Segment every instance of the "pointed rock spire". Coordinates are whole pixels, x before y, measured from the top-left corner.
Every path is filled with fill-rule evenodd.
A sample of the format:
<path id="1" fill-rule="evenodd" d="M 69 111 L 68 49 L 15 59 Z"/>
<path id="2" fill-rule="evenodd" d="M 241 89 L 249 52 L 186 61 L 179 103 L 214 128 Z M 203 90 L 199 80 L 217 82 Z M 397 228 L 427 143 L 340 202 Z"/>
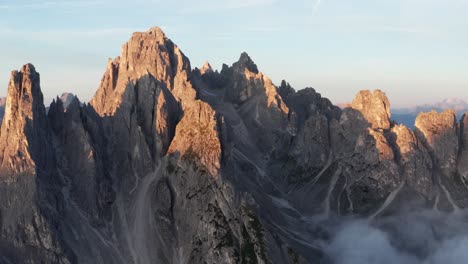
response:
<path id="1" fill-rule="evenodd" d="M 75 100 L 76 96 L 74 94 L 66 92 L 62 93 L 59 99 L 60 100 L 62 101 L 64 109 L 66 110 L 73 101 Z"/>
<path id="2" fill-rule="evenodd" d="M 291 85 L 284 80 L 283 79 L 280 86 L 278 89 L 279 94 L 280 94 L 284 101 L 287 101 L 287 98 L 291 95 L 295 93 L 295 91 L 291 86 Z"/>
<path id="3" fill-rule="evenodd" d="M 206 73 L 209 73 L 213 72 L 213 71 L 212 67 L 208 61 L 206 61 L 202 67 L 201 66 L 200 72 L 202 75 Z"/>
<path id="4" fill-rule="evenodd" d="M 266 96 L 266 107 L 269 108 L 272 106 L 284 114 L 288 113 L 289 110 L 283 101 L 276 87 L 269 78 L 258 70 L 257 66 L 249 56 L 247 53 L 243 52 L 237 62 L 233 63 L 232 67 L 228 68 L 223 66 L 223 71 L 220 73 L 230 80 L 228 87 L 225 92 L 225 98 L 229 101 L 239 104 L 246 101 L 252 97 L 259 96 Z"/>
<path id="5" fill-rule="evenodd" d="M 161 28 L 157 26 L 151 28 L 145 33 L 148 33 L 150 35 L 155 35 L 157 40 L 163 40 L 167 39 L 166 35 L 165 34 Z"/>
<path id="6" fill-rule="evenodd" d="M 43 100 L 43 96 L 40 87 L 40 77 L 32 64 L 25 64 L 20 71 L 13 71 L 11 75 L 6 102 L 4 118 L 2 122 L 0 138 L 0 154 L 1 168 L 16 172 L 34 172 L 35 165 L 35 161 L 47 159 L 43 154 L 47 130 L 47 122 Z"/>
<path id="7" fill-rule="evenodd" d="M 242 52 L 239 59 L 237 62 L 233 64 L 233 68 L 236 69 L 241 70 L 246 69 L 253 73 L 258 74 L 259 72 L 259 71 L 257 66 L 246 52 Z"/>
<path id="8" fill-rule="evenodd" d="M 371 127 L 375 129 L 389 129 L 391 126 L 391 122 L 390 103 L 385 93 L 379 90 L 372 92 L 368 90 L 363 90 L 358 93 L 353 101 L 351 105 L 352 108 L 359 111 L 364 117 L 368 122 Z"/>
<path id="9" fill-rule="evenodd" d="M 188 59 L 176 45 L 165 35 L 161 29 L 155 26 L 146 32 L 135 32 L 132 37 L 122 48 L 121 56 L 113 60 L 108 62 L 107 70 L 102 79 L 100 87 L 93 98 L 90 103 L 100 115 L 113 114 L 124 100 L 124 94 L 128 87 L 141 78 L 154 79 L 156 83 L 164 86 L 171 91 L 175 98 L 184 107 L 186 101 L 190 101 L 195 99 L 196 93 L 190 82 L 188 81 L 191 70 L 190 63 Z"/>

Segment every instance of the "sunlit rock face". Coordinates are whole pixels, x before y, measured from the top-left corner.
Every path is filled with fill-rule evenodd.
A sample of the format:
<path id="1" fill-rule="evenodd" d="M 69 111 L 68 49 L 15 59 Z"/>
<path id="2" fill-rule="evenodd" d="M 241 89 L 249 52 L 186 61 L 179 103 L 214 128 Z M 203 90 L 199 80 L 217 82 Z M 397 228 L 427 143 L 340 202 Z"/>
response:
<path id="1" fill-rule="evenodd" d="M 377 129 L 389 129 L 391 125 L 391 121 L 390 104 L 388 99 L 382 91 L 378 90 L 372 91 L 366 90 L 358 93 L 352 103 L 351 106 L 353 109 L 358 110 L 369 123 L 372 128 Z"/>
<path id="2" fill-rule="evenodd" d="M 12 73 L 0 135 L 0 263 L 344 263 L 352 257 L 348 237 L 354 237 L 357 245 L 379 245 L 381 252 L 393 252 L 389 260 L 423 263 L 417 261 L 439 259 L 443 255 L 427 248 L 436 244 L 409 243 L 423 233 L 399 228 L 402 221 L 413 227 L 432 228 L 434 235 L 426 239 L 441 238 L 445 246 L 450 246 L 453 230 L 463 230 L 462 221 L 457 220 L 450 231 L 435 222 L 450 223 L 444 215 L 455 211 L 459 217 L 468 200 L 467 179 L 467 117 L 458 122 L 453 112 L 420 114 L 414 131 L 391 120 L 390 102 L 382 91 L 360 91 L 350 106 L 341 110 L 312 88 L 295 91 L 285 80 L 277 88 L 246 53 L 242 53 L 238 61 L 217 71 L 207 63 L 192 70 L 188 58 L 158 27 L 148 31 L 135 33 L 122 48 L 121 55 L 109 62 L 95 95 L 88 105 L 69 93 L 53 101 L 46 115 L 38 74 L 31 63 Z M 376 252 L 362 251 L 363 263 L 370 259 L 380 259 Z M 352 217 L 366 219 L 365 223 L 345 224 Z M 428 214 L 406 214 L 424 208 Z"/>
<path id="3" fill-rule="evenodd" d="M 455 112 L 451 110 L 448 110 L 442 113 L 432 112 L 419 114 L 416 120 L 415 125 L 417 133 L 426 144 L 429 150 L 433 155 L 435 160 L 442 170 L 446 170 L 449 173 L 453 173 L 456 169 L 460 141 Z"/>
<path id="4" fill-rule="evenodd" d="M 2 122 L 0 138 L 0 242 L 1 261 L 8 263 L 37 263 L 38 260 L 47 263 L 70 263 L 74 261 L 73 255 L 68 255 L 66 246 L 61 244 L 62 235 L 58 230 L 58 225 L 63 205 L 63 199 L 60 189 L 63 184 L 59 178 L 53 153 L 52 140 L 43 102 L 43 97 L 40 87 L 40 77 L 33 65 L 27 64 L 22 67 L 20 71 L 12 71 L 5 107 L 5 115 Z"/>
<path id="5" fill-rule="evenodd" d="M 208 104 L 197 100 L 190 109 L 184 112 L 184 116 L 177 126 L 175 136 L 170 146 L 168 153 L 173 154 L 177 154 L 189 159 L 193 159 L 200 167 L 205 167 L 212 175 L 216 176 L 220 168 L 221 156 L 221 145 L 220 140 L 221 128 L 221 124 L 218 125 L 216 113 Z"/>
<path id="6" fill-rule="evenodd" d="M 34 173 L 35 159 L 43 159 L 40 157 L 45 142 L 46 126 L 47 125 L 42 93 L 39 86 L 39 75 L 30 63 L 22 67 L 21 71 L 13 71 L 11 75 L 5 107 L 5 114 L 2 123 L 0 138 L 0 148 L 2 163 L 2 168 L 8 169 L 14 172 L 25 172 Z M 33 161 L 32 155 L 37 155 Z M 28 142 L 28 138 L 32 140 L 34 136 L 34 140 Z"/>

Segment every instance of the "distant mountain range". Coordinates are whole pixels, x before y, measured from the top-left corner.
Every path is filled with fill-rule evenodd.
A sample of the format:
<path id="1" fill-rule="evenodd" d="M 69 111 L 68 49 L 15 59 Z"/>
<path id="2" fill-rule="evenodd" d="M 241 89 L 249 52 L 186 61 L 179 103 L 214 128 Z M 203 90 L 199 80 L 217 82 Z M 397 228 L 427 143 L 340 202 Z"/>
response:
<path id="1" fill-rule="evenodd" d="M 400 108 L 392 109 L 392 119 L 399 123 L 411 128 L 414 128 L 415 119 L 419 113 L 424 112 L 429 112 L 434 110 L 438 112 L 441 112 L 445 110 L 450 109 L 454 110 L 457 114 L 459 119 L 464 113 L 468 112 L 468 103 L 462 99 L 454 98 L 449 98 L 433 104 L 427 104 L 406 108 Z"/>
<path id="2" fill-rule="evenodd" d="M 415 128 L 415 120 L 419 113 L 429 112 L 434 111 L 438 112 L 442 112 L 446 110 L 454 110 L 459 120 L 464 114 L 468 112 L 468 103 L 462 99 L 456 98 L 448 98 L 436 103 L 430 104 L 424 104 L 411 107 L 401 108 L 392 108 L 391 113 L 391 118 L 399 124 L 402 124 L 410 128 Z M 336 105 L 342 109 L 347 107 L 351 107 L 349 103 L 340 103 Z"/>

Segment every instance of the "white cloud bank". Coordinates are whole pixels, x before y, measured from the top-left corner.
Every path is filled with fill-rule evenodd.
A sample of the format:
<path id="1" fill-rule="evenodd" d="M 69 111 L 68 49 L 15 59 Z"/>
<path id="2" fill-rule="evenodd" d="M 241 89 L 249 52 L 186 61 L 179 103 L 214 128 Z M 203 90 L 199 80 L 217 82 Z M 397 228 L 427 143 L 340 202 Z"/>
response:
<path id="1" fill-rule="evenodd" d="M 453 214 L 426 211 L 380 219 L 378 222 L 371 223 L 365 220 L 358 220 L 346 221 L 337 229 L 325 250 L 331 263 L 342 264 L 443 264 L 453 264 L 468 263 L 468 212 Z"/>

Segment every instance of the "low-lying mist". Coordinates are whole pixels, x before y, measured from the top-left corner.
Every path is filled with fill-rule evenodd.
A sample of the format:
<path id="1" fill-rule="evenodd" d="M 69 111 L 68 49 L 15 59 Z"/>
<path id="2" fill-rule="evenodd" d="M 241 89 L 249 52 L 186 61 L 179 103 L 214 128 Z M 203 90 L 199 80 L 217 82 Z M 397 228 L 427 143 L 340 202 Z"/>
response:
<path id="1" fill-rule="evenodd" d="M 340 219 L 337 228 L 332 228 L 330 242 L 324 247 L 329 262 L 339 264 L 393 264 L 397 263 L 406 264 L 451 264 L 468 263 L 468 210 L 451 213 L 432 211 L 422 211 L 412 212 L 370 220 L 366 219 Z"/>

